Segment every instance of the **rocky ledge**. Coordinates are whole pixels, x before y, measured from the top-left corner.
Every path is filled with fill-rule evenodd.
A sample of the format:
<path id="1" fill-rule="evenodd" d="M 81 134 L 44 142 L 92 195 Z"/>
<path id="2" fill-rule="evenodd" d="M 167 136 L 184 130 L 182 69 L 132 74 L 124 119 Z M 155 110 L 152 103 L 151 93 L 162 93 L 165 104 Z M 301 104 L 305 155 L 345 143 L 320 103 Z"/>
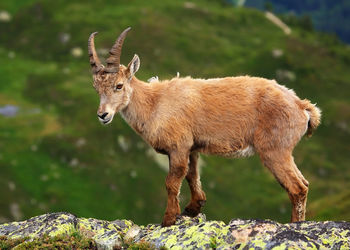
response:
<path id="1" fill-rule="evenodd" d="M 61 235 L 69 235 L 76 233 L 93 240 L 98 249 L 120 249 L 126 246 L 125 242 L 136 244 L 147 243 L 148 248 L 189 249 L 252 249 L 284 249 L 288 248 L 295 249 L 350 249 L 350 222 L 336 222 L 330 221 L 318 222 L 308 221 L 296 223 L 282 224 L 268 220 L 247 220 L 235 219 L 226 224 L 221 221 L 206 221 L 205 216 L 201 214 L 195 218 L 183 217 L 178 219 L 176 225 L 164 228 L 157 224 L 152 224 L 145 226 L 139 226 L 128 220 L 107 221 L 90 218 L 78 218 L 72 214 L 60 212 L 41 215 L 21 222 L 13 222 L 0 225 L 0 236 L 7 239 L 24 238 L 28 241 L 44 237 L 55 237 Z"/>

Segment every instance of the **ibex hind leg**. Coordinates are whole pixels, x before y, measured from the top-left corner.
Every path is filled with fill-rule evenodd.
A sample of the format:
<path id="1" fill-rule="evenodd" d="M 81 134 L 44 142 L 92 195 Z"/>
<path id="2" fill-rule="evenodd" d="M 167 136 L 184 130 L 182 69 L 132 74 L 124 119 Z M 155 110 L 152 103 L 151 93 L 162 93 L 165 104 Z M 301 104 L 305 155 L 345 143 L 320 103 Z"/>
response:
<path id="1" fill-rule="evenodd" d="M 308 187 L 309 185 L 309 183 L 302 174 L 300 170 L 298 168 L 294 162 L 294 161 L 293 159 L 294 167 L 296 173 L 302 181 L 304 185 Z"/>
<path id="2" fill-rule="evenodd" d="M 188 172 L 186 176 L 186 179 L 189 185 L 191 193 L 191 200 L 182 213 L 182 215 L 193 217 L 197 216 L 200 212 L 201 208 L 205 203 L 206 199 L 206 196 L 204 192 L 201 187 L 201 185 L 199 173 L 197 164 L 198 160 L 199 154 L 198 152 L 193 152 L 190 154 L 189 161 L 189 168 Z"/>
<path id="3" fill-rule="evenodd" d="M 302 175 L 295 164 L 290 150 L 273 150 L 275 151 L 264 152 L 260 154 L 261 159 L 266 167 L 270 170 L 277 180 L 281 185 L 287 192 L 290 200 L 292 204 L 292 209 L 291 222 L 301 221 L 305 220 L 306 203 L 308 190 L 308 182 Z"/>

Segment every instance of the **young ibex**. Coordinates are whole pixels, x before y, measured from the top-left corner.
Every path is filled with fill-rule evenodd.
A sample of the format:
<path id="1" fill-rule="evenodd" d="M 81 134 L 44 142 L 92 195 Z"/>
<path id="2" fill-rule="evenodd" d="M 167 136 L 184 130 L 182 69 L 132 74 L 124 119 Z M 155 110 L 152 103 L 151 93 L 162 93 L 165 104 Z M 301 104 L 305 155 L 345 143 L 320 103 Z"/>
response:
<path id="1" fill-rule="evenodd" d="M 140 66 L 140 59 L 136 54 L 127 67 L 119 63 L 123 42 L 130 28 L 126 28 L 120 35 L 110 51 L 110 55 L 106 62 L 107 66 L 103 66 L 96 53 L 94 42 L 96 32 L 91 34 L 88 43 L 89 55 L 93 73 L 94 86 L 100 97 L 100 103 L 97 113 L 100 123 L 109 124 L 118 111 L 128 124 L 148 143 L 158 152 L 169 156 L 169 172 L 166 178 L 166 189 L 168 193 L 167 206 L 162 226 L 172 226 L 180 212 L 178 196 L 182 181 L 185 177 L 191 190 L 191 200 L 182 214 L 190 216 L 197 216 L 206 200 L 206 196 L 201 187 L 197 164 L 199 153 L 238 157 L 249 156 L 257 152 L 263 163 L 287 192 L 292 204 L 291 222 L 304 220 L 308 188 L 308 182 L 301 173 L 294 162 L 292 154 L 293 149 L 306 132 L 309 137 L 320 122 L 320 110 L 308 100 L 300 100 L 292 90 L 278 84 L 274 80 L 245 76 L 208 79 L 176 78 L 164 81 L 144 82 L 134 77 Z"/>

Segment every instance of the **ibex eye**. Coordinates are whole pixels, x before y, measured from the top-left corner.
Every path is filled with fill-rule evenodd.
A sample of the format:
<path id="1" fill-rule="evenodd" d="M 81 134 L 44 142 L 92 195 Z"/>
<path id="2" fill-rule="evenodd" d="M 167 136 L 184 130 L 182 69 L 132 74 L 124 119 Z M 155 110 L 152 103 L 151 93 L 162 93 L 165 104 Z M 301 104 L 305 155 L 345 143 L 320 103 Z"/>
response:
<path id="1" fill-rule="evenodd" d="M 116 85 L 115 86 L 115 90 L 121 90 L 123 86 L 124 85 L 120 83 Z"/>

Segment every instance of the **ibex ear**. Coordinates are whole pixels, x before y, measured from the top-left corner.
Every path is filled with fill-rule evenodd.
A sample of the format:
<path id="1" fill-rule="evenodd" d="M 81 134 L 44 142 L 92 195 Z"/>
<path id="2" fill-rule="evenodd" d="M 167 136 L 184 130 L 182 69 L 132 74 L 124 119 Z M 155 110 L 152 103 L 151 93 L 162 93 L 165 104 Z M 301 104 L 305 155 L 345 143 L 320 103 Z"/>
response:
<path id="1" fill-rule="evenodd" d="M 131 78 L 138 70 L 140 66 L 140 61 L 139 57 L 135 54 L 133 58 L 128 65 L 127 70 L 128 77 Z"/>

